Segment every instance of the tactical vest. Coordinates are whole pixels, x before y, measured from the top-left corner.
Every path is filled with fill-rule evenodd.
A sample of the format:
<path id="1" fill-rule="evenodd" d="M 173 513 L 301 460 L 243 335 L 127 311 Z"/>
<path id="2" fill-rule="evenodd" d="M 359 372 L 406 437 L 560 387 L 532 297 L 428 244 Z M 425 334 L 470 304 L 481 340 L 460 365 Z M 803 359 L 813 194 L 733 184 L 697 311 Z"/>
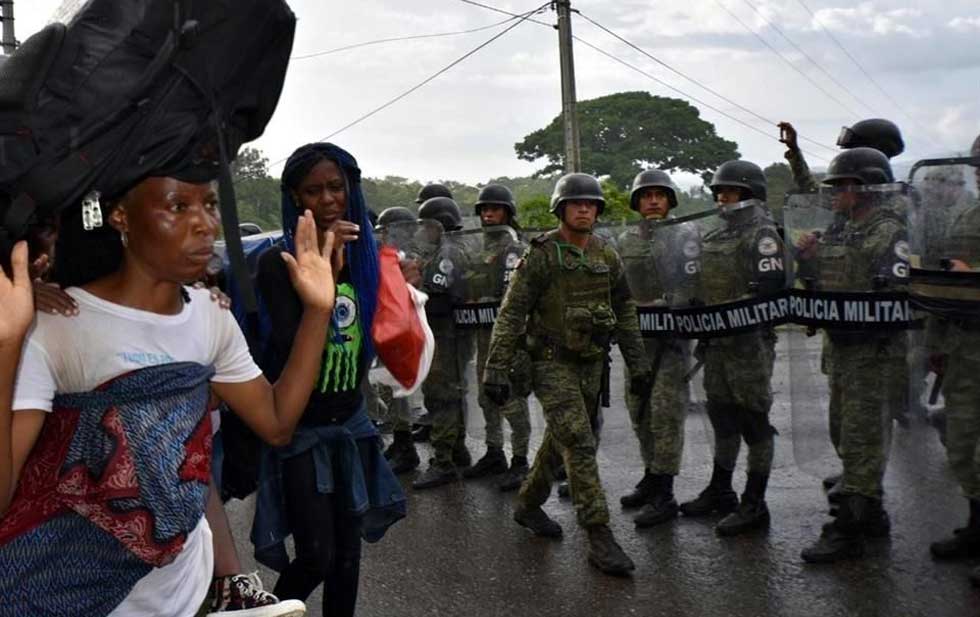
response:
<path id="1" fill-rule="evenodd" d="M 641 304 L 647 304 L 664 297 L 668 290 L 662 278 L 662 274 L 658 265 L 668 258 L 668 249 L 663 242 L 656 243 L 653 239 L 643 237 L 643 231 L 638 229 L 631 229 L 622 236 L 619 243 L 619 251 L 624 263 L 627 278 L 634 299 Z"/>
<path id="2" fill-rule="evenodd" d="M 895 220 L 895 215 L 882 211 L 875 211 L 869 219 L 860 223 L 848 222 L 840 233 L 827 238 L 818 245 L 818 261 L 820 268 L 818 284 L 820 290 L 862 292 L 873 290 L 875 260 L 880 256 L 871 254 L 863 246 L 880 226 Z"/>
<path id="3" fill-rule="evenodd" d="M 721 229 L 716 230 L 706 235 L 701 247 L 701 301 L 708 306 L 729 302 L 750 293 L 753 280 L 753 272 L 744 259 L 745 248 L 743 243 L 754 241 L 758 227 L 754 225 L 727 225 Z"/>
<path id="4" fill-rule="evenodd" d="M 611 300 L 612 270 L 603 242 L 593 236 L 583 252 L 575 246 L 559 242 L 556 231 L 550 233 L 539 241 L 537 250 L 544 252 L 552 275 L 532 314 L 528 327 L 528 333 L 533 339 L 532 346 L 558 345 L 562 350 L 575 354 L 583 360 L 600 358 L 617 323 Z"/>

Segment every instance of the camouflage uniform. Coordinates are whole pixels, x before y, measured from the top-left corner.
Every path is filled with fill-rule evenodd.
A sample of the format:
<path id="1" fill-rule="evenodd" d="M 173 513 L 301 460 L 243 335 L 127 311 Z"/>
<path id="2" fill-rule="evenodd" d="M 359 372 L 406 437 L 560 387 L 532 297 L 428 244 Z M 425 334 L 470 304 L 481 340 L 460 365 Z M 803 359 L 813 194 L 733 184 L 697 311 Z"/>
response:
<path id="1" fill-rule="evenodd" d="M 945 398 L 947 422 L 947 453 L 950 466 L 966 497 L 973 501 L 980 501 L 980 378 L 980 320 L 970 321 L 948 321 L 940 349 L 947 354 L 943 386 L 943 394 Z M 980 271 L 980 204 L 958 216 L 948 236 L 949 257 L 964 261 L 973 271 Z"/>
<path id="2" fill-rule="evenodd" d="M 605 496 L 599 477 L 592 423 L 598 411 L 603 356 L 608 339 L 615 333 L 626 362 L 649 373 L 649 367 L 642 345 L 635 305 L 630 295 L 619 256 L 606 243 L 592 235 L 584 251 L 560 241 L 557 229 L 534 240 L 515 273 L 494 326 L 485 373 L 486 383 L 507 383 L 510 365 L 524 339 L 532 359 L 533 390 L 543 408 L 547 429 L 530 473 L 519 494 L 519 508 L 537 508 L 547 500 L 558 464 L 564 462 L 579 523 L 586 527 L 605 526 L 610 518 Z"/>
<path id="3" fill-rule="evenodd" d="M 831 439 L 844 464 L 843 491 L 850 494 L 859 494 L 876 500 L 882 497 L 881 481 L 885 468 L 890 441 L 891 415 L 887 409 L 896 404 L 897 384 L 906 383 L 906 333 L 829 330 L 825 339 L 824 353 L 829 369 L 830 402 L 829 417 Z M 819 272 L 814 273 L 820 290 L 848 292 L 896 289 L 907 270 L 907 244 L 904 222 L 888 208 L 878 206 L 865 221 L 847 221 L 840 233 L 825 235 L 818 244 L 817 260 Z M 800 271 L 805 273 L 807 267 L 804 261 Z"/>
<path id="4" fill-rule="evenodd" d="M 672 338 L 646 338 L 644 348 L 656 374 L 654 388 L 647 401 L 629 392 L 630 376 L 629 366 L 624 366 L 626 401 L 634 431 L 639 441 L 641 455 L 646 471 L 651 474 L 665 474 L 674 476 L 679 473 L 684 441 L 684 425 L 685 413 L 690 400 L 688 383 L 684 379 L 690 360 L 690 344 L 688 340 Z M 656 237 L 644 238 L 644 229 L 636 228 L 628 231 L 619 238 L 620 254 L 632 256 L 626 261 L 627 275 L 634 298 L 652 299 L 657 297 L 662 304 L 677 304 L 677 295 L 692 298 L 697 270 L 697 255 L 690 261 L 684 254 L 686 240 L 697 241 L 696 230 L 689 228 L 668 237 L 665 233 L 664 241 L 655 242 Z"/>
<path id="5" fill-rule="evenodd" d="M 431 295 L 426 311 L 435 341 L 435 349 L 430 371 L 422 387 L 424 404 L 432 419 L 430 442 L 433 448 L 435 463 L 442 467 L 453 467 L 453 450 L 465 442 L 466 386 L 465 368 L 474 351 L 473 336 L 457 329 L 453 318 L 452 307 L 464 298 L 463 273 L 467 267 L 466 252 L 462 247 L 448 240 L 423 275 L 423 291 Z"/>
<path id="6" fill-rule="evenodd" d="M 467 275 L 467 294 L 473 302 L 501 300 L 516 265 L 512 260 L 520 254 L 514 251 L 520 247 L 508 233 L 488 231 L 484 233 L 485 243 L 483 253 L 474 260 Z M 487 398 L 481 390 L 478 399 L 484 415 L 487 447 L 501 449 L 504 443 L 502 418 L 506 418 L 511 428 L 512 456 L 527 457 L 531 426 L 526 396 L 515 395 L 502 406 L 498 406 Z M 491 329 L 479 329 L 476 334 L 478 382 L 482 383 L 492 333 Z"/>
<path id="7" fill-rule="evenodd" d="M 775 356 L 774 348 L 776 336 L 770 327 L 748 333 L 712 339 L 699 345 L 699 352 L 704 354 L 704 386 L 707 396 L 708 413 L 714 432 L 716 464 L 729 471 L 735 468 L 742 437 L 749 447 L 748 472 L 768 475 L 773 461 L 773 430 L 767 418 L 773 401 L 770 384 Z M 702 245 L 701 300 L 708 305 L 718 304 L 754 294 L 782 288 L 785 278 L 784 271 L 773 267 L 774 259 L 782 266 L 782 241 L 772 221 L 757 209 L 753 208 L 731 213 L 725 226 L 706 235 Z"/>
<path id="8" fill-rule="evenodd" d="M 784 155 L 790 166 L 794 180 L 799 191 L 809 193 L 818 191 L 819 186 L 813 176 L 801 151 L 789 149 Z"/>

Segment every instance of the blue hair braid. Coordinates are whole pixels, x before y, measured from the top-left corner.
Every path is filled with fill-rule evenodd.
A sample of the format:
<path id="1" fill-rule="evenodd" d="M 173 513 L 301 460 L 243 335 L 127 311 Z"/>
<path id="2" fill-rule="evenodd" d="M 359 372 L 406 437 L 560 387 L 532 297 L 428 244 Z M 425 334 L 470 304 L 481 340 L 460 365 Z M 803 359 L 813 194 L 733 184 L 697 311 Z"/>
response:
<path id="1" fill-rule="evenodd" d="M 327 143 L 312 143 L 299 147 L 287 160 L 281 177 L 281 201 L 284 242 L 290 252 L 294 251 L 294 237 L 301 210 L 294 200 L 292 194 L 312 168 L 321 161 L 330 160 L 337 164 L 345 179 L 347 208 L 344 218 L 360 226 L 360 234 L 357 241 L 345 244 L 346 262 L 357 297 L 361 326 L 364 333 L 366 359 L 369 364 L 375 354 L 371 333 L 373 321 L 377 306 L 379 275 L 378 249 L 371 232 L 372 228 L 361 185 L 361 171 L 352 155 L 338 146 Z M 331 327 L 335 337 L 339 337 L 339 327 L 334 316 Z"/>

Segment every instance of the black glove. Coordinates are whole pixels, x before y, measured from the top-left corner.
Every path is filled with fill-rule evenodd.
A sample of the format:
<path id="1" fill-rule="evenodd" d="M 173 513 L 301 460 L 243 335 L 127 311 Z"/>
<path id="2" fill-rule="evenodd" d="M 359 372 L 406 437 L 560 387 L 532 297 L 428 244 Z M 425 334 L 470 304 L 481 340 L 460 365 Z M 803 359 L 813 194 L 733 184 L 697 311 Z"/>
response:
<path id="1" fill-rule="evenodd" d="M 502 406 L 510 399 L 511 393 L 509 384 L 486 383 L 483 387 L 484 395 L 492 402 L 498 406 Z"/>
<path id="2" fill-rule="evenodd" d="M 648 373 L 641 373 L 630 378 L 630 394 L 644 399 L 651 394 L 654 384 L 653 376 Z"/>

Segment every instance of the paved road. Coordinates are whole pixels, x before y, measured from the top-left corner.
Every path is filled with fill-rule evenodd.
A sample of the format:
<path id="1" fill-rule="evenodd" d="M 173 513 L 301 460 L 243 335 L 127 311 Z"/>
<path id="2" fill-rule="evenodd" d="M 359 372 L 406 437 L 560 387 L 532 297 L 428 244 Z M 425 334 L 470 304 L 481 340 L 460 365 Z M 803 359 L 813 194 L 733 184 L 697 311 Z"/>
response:
<path id="1" fill-rule="evenodd" d="M 778 395 L 773 420 L 781 434 L 767 500 L 774 520 L 768 534 L 720 540 L 706 522 L 682 519 L 651 530 L 635 531 L 629 514 L 620 511 L 618 500 L 639 478 L 638 450 L 623 404 L 619 363 L 614 366 L 613 406 L 607 409 L 599 452 L 600 471 L 610 499 L 613 529 L 638 566 L 634 578 L 625 580 L 603 577 L 586 564 L 586 534 L 576 526 L 570 503 L 553 496 L 545 508 L 565 528 L 565 538 L 557 542 L 534 538 L 512 521 L 512 496 L 499 494 L 489 481 L 479 481 L 410 494 L 409 517 L 395 526 L 379 544 L 365 546 L 358 615 L 369 617 L 457 616 L 476 617 L 548 615 L 791 616 L 963 616 L 980 614 L 980 592 L 969 587 L 966 564 L 937 564 L 928 558 L 928 544 L 965 522 L 966 506 L 945 466 L 944 453 L 932 430 L 922 425 L 896 430 L 886 483 L 887 505 L 893 520 L 892 538 L 872 545 L 869 560 L 829 566 L 805 566 L 798 556 L 801 549 L 818 536 L 827 508 L 818 477 L 833 470 L 833 457 L 826 455 L 824 417 L 794 417 L 789 403 L 791 378 L 787 369 L 778 369 L 773 383 Z M 703 488 L 710 473 L 710 432 L 705 415 L 693 410 L 687 421 L 687 442 L 682 472 L 674 487 L 679 499 L 690 498 Z M 252 503 L 236 501 L 228 507 L 242 555 L 253 569 L 247 542 Z M 483 453 L 479 413 L 474 396 L 470 399 L 471 448 L 476 458 Z M 543 423 L 538 404 L 532 398 L 533 446 L 540 441 Z M 310 615 L 321 616 L 319 590 L 309 601 Z M 276 575 L 261 569 L 262 577 L 271 587 Z M 736 476 L 739 487 L 744 479 L 744 459 Z M 782 339 L 783 361 L 788 347 Z"/>

